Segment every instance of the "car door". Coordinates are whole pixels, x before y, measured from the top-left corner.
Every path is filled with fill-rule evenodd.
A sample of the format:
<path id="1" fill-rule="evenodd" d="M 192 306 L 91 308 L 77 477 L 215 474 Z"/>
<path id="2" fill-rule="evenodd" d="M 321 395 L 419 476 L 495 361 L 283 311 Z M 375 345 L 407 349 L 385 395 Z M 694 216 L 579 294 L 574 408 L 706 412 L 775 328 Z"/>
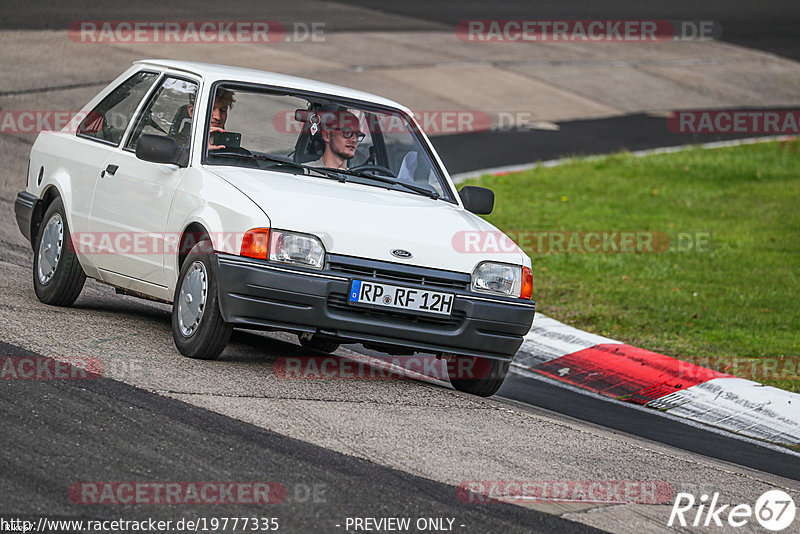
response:
<path id="1" fill-rule="evenodd" d="M 166 287 L 163 255 L 173 253 L 176 235 L 167 233 L 166 224 L 174 192 L 188 169 L 175 165 L 153 163 L 138 159 L 135 154 L 137 142 L 142 134 L 162 135 L 175 139 L 185 150 L 189 151 L 193 119 L 192 113 L 199 82 L 188 78 L 166 75 L 139 114 L 124 146 L 109 157 L 95 189 L 91 217 L 92 233 L 103 238 L 104 250 L 96 257 L 101 276 L 108 282 L 154 295 L 162 295 Z"/>
<path id="2" fill-rule="evenodd" d="M 72 234 L 92 242 L 91 235 L 84 235 L 90 231 L 91 204 L 97 179 L 105 162 L 120 145 L 124 134 L 139 105 L 158 78 L 158 73 L 150 71 L 140 71 L 127 78 L 104 97 L 80 122 L 70 146 L 63 156 L 68 162 L 72 190 L 70 211 L 73 223 Z M 93 247 L 86 247 L 83 251 L 86 255 L 93 258 L 91 251 Z"/>

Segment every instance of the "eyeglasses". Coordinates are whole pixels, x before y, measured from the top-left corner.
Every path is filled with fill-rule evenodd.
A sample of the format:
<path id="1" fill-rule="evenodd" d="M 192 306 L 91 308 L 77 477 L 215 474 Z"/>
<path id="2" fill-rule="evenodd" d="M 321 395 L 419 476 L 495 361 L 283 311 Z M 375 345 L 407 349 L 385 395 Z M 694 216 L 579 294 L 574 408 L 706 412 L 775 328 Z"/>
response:
<path id="1" fill-rule="evenodd" d="M 345 129 L 341 130 L 337 129 L 335 130 L 340 132 L 343 138 L 350 139 L 355 133 L 356 137 L 356 141 L 360 142 L 365 138 L 366 134 L 362 132 L 357 132 L 351 129 Z"/>

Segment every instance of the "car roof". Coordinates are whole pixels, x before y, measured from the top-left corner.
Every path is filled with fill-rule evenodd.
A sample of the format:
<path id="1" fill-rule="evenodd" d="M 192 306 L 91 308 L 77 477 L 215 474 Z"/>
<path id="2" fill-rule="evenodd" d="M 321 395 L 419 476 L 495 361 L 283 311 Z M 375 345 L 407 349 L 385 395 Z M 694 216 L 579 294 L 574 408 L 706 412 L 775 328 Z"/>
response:
<path id="1" fill-rule="evenodd" d="M 349 88 L 299 77 L 246 68 L 207 63 L 164 59 L 148 59 L 133 62 L 135 64 L 148 65 L 164 69 L 169 69 L 187 72 L 200 76 L 206 81 L 213 83 L 220 80 L 256 83 L 327 94 L 342 98 L 365 101 L 380 105 L 399 109 L 411 114 L 410 110 L 401 104 L 377 95 Z"/>

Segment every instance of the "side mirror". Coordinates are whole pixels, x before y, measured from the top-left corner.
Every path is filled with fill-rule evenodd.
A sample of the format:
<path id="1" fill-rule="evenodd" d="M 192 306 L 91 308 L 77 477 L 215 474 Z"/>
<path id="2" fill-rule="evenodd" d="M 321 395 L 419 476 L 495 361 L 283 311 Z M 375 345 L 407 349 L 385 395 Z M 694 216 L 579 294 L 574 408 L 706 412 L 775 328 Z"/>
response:
<path id="1" fill-rule="evenodd" d="M 184 167 L 188 164 L 188 151 L 182 149 L 178 144 L 176 140 L 165 136 L 149 134 L 142 134 L 139 139 L 136 148 L 136 157 L 142 160 L 156 163 L 173 164 Z"/>
<path id="2" fill-rule="evenodd" d="M 473 186 L 465 186 L 458 192 L 466 210 L 479 215 L 488 215 L 493 211 L 494 203 L 494 194 L 492 190 L 485 188 Z"/>

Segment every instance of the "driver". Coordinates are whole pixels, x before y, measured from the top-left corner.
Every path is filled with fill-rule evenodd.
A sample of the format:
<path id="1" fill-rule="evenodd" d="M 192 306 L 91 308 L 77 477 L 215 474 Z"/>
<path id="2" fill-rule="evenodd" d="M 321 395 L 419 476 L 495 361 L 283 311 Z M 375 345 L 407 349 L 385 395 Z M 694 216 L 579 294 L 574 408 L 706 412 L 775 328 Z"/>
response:
<path id="1" fill-rule="evenodd" d="M 326 167 L 336 169 L 346 170 L 348 162 L 354 157 L 359 142 L 364 139 L 366 133 L 360 132 L 359 121 L 354 113 L 344 110 L 320 113 L 320 133 L 325 144 L 325 149 L 320 159 L 305 164 L 312 167 Z"/>

